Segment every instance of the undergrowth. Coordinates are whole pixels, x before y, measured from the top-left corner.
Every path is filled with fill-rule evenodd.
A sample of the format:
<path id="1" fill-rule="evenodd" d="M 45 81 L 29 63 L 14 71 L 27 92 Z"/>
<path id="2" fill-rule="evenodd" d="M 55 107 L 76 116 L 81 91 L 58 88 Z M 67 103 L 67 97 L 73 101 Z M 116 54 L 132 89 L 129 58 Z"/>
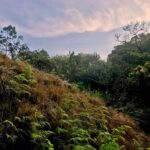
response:
<path id="1" fill-rule="evenodd" d="M 20 62 L 11 61 L 6 57 L 2 55 L 0 58 L 0 111 L 0 149 L 3 150 L 76 150 L 141 150 L 148 149 L 150 142 L 150 138 L 143 133 L 138 127 L 135 121 L 128 116 L 110 108 L 107 108 L 102 100 L 97 96 L 92 96 L 87 92 L 81 91 L 77 88 L 62 80 L 58 77 L 51 74 L 41 72 L 27 64 Z"/>

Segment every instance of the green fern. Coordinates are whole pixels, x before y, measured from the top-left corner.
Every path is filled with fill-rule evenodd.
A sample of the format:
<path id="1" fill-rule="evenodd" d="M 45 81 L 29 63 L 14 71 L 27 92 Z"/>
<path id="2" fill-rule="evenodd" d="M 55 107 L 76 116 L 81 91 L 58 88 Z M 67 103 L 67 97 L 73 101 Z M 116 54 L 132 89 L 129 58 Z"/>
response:
<path id="1" fill-rule="evenodd" d="M 118 144 L 114 142 L 109 142 L 111 143 L 103 144 L 101 145 L 99 149 L 100 150 L 120 150 L 119 145 Z"/>
<path id="2" fill-rule="evenodd" d="M 90 145 L 77 145 L 73 147 L 73 150 L 97 150 L 95 148 Z"/>

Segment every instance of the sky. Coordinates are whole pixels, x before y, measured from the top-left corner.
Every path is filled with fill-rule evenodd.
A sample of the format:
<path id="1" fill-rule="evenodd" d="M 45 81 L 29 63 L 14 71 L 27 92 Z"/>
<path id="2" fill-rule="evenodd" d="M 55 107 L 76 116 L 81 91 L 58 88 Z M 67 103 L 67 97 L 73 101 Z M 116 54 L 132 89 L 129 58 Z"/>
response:
<path id="1" fill-rule="evenodd" d="M 33 49 L 38 48 L 37 45 L 41 48 L 45 48 L 51 53 L 65 53 L 69 50 L 76 50 L 79 52 L 90 52 L 97 51 L 101 54 L 106 56 L 113 48 L 114 40 L 109 40 L 101 38 L 104 33 L 110 38 L 114 32 L 114 30 L 118 31 L 117 29 L 132 22 L 141 21 L 150 21 L 150 0 L 21 0 L 0 0 L 0 28 L 1 28 L 10 24 L 16 27 L 18 33 L 23 35 L 29 44 Z M 100 35 L 100 36 L 99 43 L 97 39 L 99 36 L 96 35 Z M 69 39 L 80 41 L 81 42 L 72 41 Z M 59 44 L 64 42 L 65 40 L 66 44 Z M 98 42 L 93 43 L 94 39 Z M 89 46 L 88 49 L 85 45 Z M 109 32 L 111 36 L 108 36 Z M 79 44 L 76 47 L 75 44 Z M 90 45 L 91 40 L 91 47 Z M 65 38 L 68 37 L 68 39 Z"/>

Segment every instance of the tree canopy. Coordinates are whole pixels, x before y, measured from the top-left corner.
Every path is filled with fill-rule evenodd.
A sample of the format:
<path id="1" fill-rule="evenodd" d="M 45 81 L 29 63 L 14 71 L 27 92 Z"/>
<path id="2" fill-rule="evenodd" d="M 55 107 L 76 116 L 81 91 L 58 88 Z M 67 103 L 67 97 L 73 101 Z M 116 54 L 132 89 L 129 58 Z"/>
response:
<path id="1" fill-rule="evenodd" d="M 3 28 L 0 32 L 0 50 L 5 54 L 9 56 L 13 59 L 16 59 L 17 54 L 20 52 L 28 49 L 27 45 L 23 43 L 23 36 L 18 35 L 14 26 L 10 25 L 8 26 Z"/>

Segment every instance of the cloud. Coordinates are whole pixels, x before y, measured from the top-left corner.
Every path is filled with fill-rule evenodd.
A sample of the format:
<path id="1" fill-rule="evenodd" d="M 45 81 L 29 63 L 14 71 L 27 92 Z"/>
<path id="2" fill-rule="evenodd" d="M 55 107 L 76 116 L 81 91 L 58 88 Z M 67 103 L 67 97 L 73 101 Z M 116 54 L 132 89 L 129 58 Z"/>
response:
<path id="1" fill-rule="evenodd" d="M 45 0 L 27 0 L 23 1 L 17 0 L 1 0 L 0 11 L 0 25 L 1 27 L 5 25 L 11 24 L 16 26 L 18 31 L 22 33 L 22 34 L 26 34 L 35 37 L 51 37 L 58 36 L 70 33 L 80 33 L 90 31 L 108 31 L 118 27 L 122 26 L 131 22 L 132 21 L 150 21 L 150 1 L 148 0 L 105 0 Z"/>

